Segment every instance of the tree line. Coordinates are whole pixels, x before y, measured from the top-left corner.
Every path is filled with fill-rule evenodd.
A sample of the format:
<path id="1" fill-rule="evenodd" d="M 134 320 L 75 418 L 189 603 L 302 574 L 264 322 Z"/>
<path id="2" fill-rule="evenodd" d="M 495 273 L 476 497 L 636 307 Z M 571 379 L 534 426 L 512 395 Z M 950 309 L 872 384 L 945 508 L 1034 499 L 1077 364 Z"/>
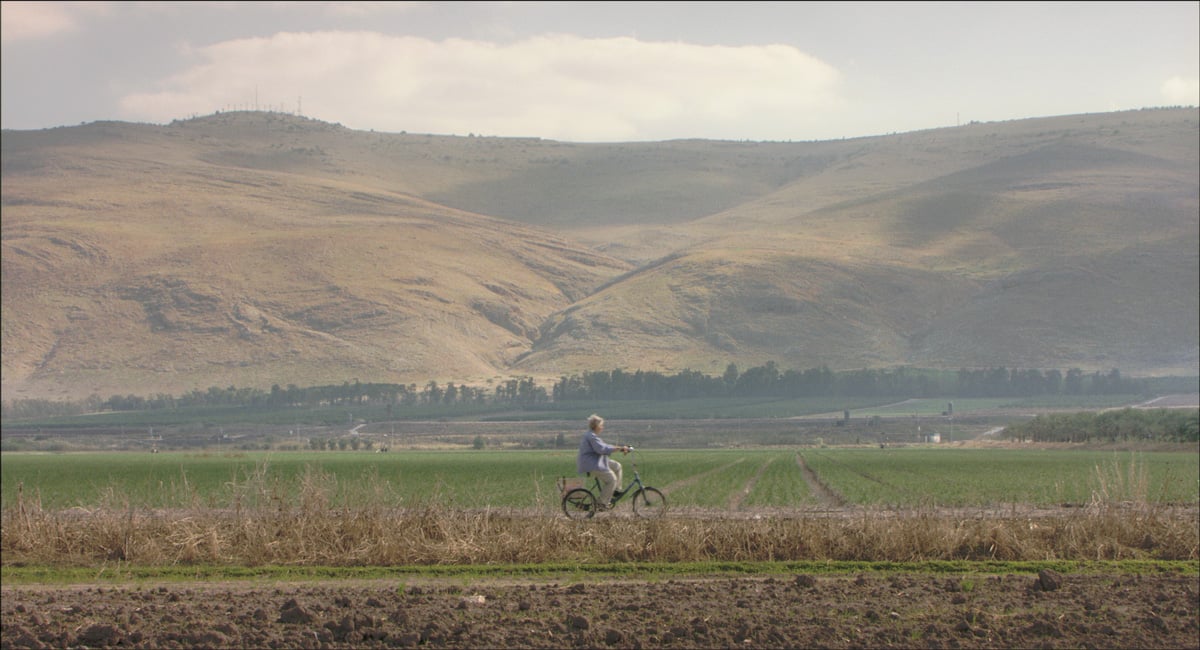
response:
<path id="1" fill-rule="evenodd" d="M 1190 409 L 1137 409 L 1127 408 L 1096 413 L 1044 414 L 1022 423 L 1006 428 L 1006 436 L 1025 442 L 1125 442 L 1146 441 L 1169 442 L 1200 442 L 1200 410 Z"/>
<path id="2" fill-rule="evenodd" d="M 771 360 L 762 365 L 741 370 L 731 362 L 720 376 L 687 370 L 671 374 L 653 371 L 627 370 L 592 371 L 562 376 L 547 388 L 530 377 L 513 378 L 487 387 L 429 381 L 425 385 L 353 382 L 307 387 L 274 385 L 268 390 L 230 386 L 193 390 L 178 396 L 163 393 L 147 396 L 117 394 L 105 399 L 94 396 L 80 402 L 21 400 L 3 403 L 3 418 L 10 419 L 68 415 L 99 411 L 135 411 L 202 407 L 273 408 L 373 405 L 384 407 L 389 416 L 406 407 L 438 405 L 466 410 L 477 407 L 532 408 L 556 402 L 629 400 L 656 401 L 702 398 L 896 397 L 900 398 L 963 397 L 1028 397 L 1051 395 L 1147 394 L 1149 380 L 1124 377 L 1118 369 L 1087 374 L 1075 367 L 1066 371 L 1001 367 L 947 371 L 907 368 L 834 371 L 825 366 L 799 370 L 782 370 Z"/>
<path id="3" fill-rule="evenodd" d="M 731 397 L 871 397 L 880 396 L 913 398 L 950 396 L 967 397 L 1029 397 L 1045 395 L 1140 394 L 1146 390 L 1144 381 L 1123 377 L 1118 369 L 1088 375 L 1076 367 L 1063 372 L 1058 370 L 993 368 L 985 369 L 961 369 L 956 373 L 900 367 L 893 369 L 865 369 L 835 372 L 826 367 L 781 371 L 773 361 L 741 372 L 735 364 L 729 364 L 721 376 L 712 376 L 688 370 L 672 375 L 644 371 L 628 372 L 620 370 L 587 372 L 562 378 L 553 384 L 552 395 L 554 400 L 662 400 Z"/>
<path id="4" fill-rule="evenodd" d="M 366 404 L 386 405 L 389 414 L 396 408 L 419 405 L 472 405 L 505 404 L 528 406 L 548 401 L 547 393 L 530 377 L 506 380 L 490 390 L 464 384 L 428 382 L 422 387 L 412 384 L 345 382 L 339 385 L 326 385 L 307 387 L 273 385 L 269 391 L 231 386 L 225 388 L 211 387 L 204 391 L 196 390 L 177 396 L 162 393 L 146 397 L 135 395 L 115 395 L 97 404 L 99 409 L 119 411 L 228 406 L 270 409 L 293 407 L 346 406 Z"/>

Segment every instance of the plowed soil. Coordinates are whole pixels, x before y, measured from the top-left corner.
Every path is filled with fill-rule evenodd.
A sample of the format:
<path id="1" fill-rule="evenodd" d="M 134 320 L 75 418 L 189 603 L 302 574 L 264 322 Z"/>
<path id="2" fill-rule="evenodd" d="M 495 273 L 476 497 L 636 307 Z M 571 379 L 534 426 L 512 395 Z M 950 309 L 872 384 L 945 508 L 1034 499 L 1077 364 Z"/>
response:
<path id="1" fill-rule="evenodd" d="M 1059 574 L 1046 570 L 1038 575 L 951 575 L 871 573 L 856 576 L 794 575 L 789 576 L 569 582 L 422 581 L 316 582 L 297 584 L 227 583 L 70 587 L 3 587 L 1 644 L 3 648 L 129 647 L 152 648 L 386 648 L 397 647 L 528 648 L 612 647 L 619 648 L 1198 648 L 1200 577 L 1177 574 L 1130 575 Z"/>

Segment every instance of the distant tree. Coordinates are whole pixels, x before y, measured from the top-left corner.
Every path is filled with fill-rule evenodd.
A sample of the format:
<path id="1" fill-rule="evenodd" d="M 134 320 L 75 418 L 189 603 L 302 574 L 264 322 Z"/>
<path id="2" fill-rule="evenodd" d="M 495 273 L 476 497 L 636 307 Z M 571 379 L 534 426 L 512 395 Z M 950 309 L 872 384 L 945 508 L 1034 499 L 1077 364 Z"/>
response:
<path id="1" fill-rule="evenodd" d="M 727 392 L 732 393 L 738 382 L 739 374 L 736 364 L 730 362 L 727 366 L 723 375 L 722 380 L 726 388 Z"/>
<path id="2" fill-rule="evenodd" d="M 1073 395 L 1078 395 L 1083 393 L 1083 373 L 1081 369 L 1077 368 L 1072 368 L 1067 371 L 1064 381 L 1063 387 L 1066 394 Z"/>
<path id="3" fill-rule="evenodd" d="M 1053 369 L 1045 373 L 1045 394 L 1057 395 L 1061 393 L 1063 389 L 1063 375 L 1058 369 Z"/>
<path id="4" fill-rule="evenodd" d="M 431 380 L 426 385 L 424 394 L 426 404 L 436 404 L 441 402 L 443 391 L 439 386 L 436 381 Z"/>

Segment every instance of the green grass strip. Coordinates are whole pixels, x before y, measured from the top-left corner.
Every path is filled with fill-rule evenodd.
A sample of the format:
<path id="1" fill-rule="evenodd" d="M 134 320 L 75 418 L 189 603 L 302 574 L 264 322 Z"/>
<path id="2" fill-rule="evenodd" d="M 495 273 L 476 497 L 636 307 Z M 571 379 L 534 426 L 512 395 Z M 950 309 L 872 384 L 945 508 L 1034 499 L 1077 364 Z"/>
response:
<path id="1" fill-rule="evenodd" d="M 949 561 L 893 562 L 833 561 L 642 563 L 494 565 L 446 565 L 379 567 L 313 566 L 260 566 L 256 567 L 205 565 L 139 566 L 118 563 L 99 567 L 0 566 L 0 580 L 5 585 L 59 585 L 105 583 L 241 581 L 253 582 L 398 579 L 560 579 L 580 580 L 609 578 L 644 579 L 802 574 L 848 575 L 864 573 L 989 574 L 1033 574 L 1049 568 L 1065 574 L 1136 574 L 1179 573 L 1185 575 L 1200 575 L 1200 561 L 1117 560 L 1113 561 Z"/>

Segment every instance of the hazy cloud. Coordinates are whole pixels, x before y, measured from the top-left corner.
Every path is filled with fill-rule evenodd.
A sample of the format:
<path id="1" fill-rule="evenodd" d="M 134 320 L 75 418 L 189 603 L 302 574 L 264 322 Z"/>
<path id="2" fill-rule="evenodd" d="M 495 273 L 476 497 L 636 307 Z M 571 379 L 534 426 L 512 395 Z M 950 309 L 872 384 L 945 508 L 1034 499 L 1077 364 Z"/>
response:
<path id="1" fill-rule="evenodd" d="M 1194 78 L 1172 77 L 1162 84 L 1162 93 L 1168 105 L 1200 105 L 1200 78 Z"/>
<path id="2" fill-rule="evenodd" d="M 300 5 L 315 6 L 321 8 L 327 14 L 337 16 L 350 16 L 357 17 L 379 15 L 386 15 L 418 8 L 425 3 L 418 1 L 409 2 L 389 0 L 387 1 L 365 1 L 361 2 L 341 1 L 312 3 L 306 2 L 286 2 L 276 3 L 274 7 L 285 10 L 291 10 Z"/>
<path id="3" fill-rule="evenodd" d="M 1007 3 L 751 2 L 18 2 L 3 1 L 0 120 L 5 129 L 43 128 L 101 120 L 165 122 L 224 110 L 257 108 L 292 112 L 362 130 L 533 136 L 572 141 L 655 140 L 685 138 L 750 140 L 831 139 L 944 127 L 960 123 L 1200 103 L 1200 2 Z"/>
<path id="4" fill-rule="evenodd" d="M 841 106 L 838 70 L 790 45 L 710 46 L 673 42 L 646 42 L 627 37 L 592 38 L 564 35 L 539 36 L 504 44 L 462 39 L 433 40 L 365 32 L 306 32 L 226 41 L 193 50 L 194 65 L 162 82 L 159 88 L 125 96 L 120 103 L 126 118 L 158 122 L 230 108 L 273 108 L 343 123 L 351 127 L 395 131 L 522 136 L 601 141 L 690 137 L 769 139 L 774 132 L 755 132 L 754 124 L 792 119 L 798 126 L 816 120 Z"/>
<path id="5" fill-rule="evenodd" d="M 82 10 L 87 11 L 86 3 L 60 2 L 23 2 L 6 0 L 0 4 L 0 38 L 9 42 L 42 38 L 61 33 L 73 31 L 79 27 L 76 20 Z M 95 3 L 91 10 L 97 10 L 102 3 Z"/>

